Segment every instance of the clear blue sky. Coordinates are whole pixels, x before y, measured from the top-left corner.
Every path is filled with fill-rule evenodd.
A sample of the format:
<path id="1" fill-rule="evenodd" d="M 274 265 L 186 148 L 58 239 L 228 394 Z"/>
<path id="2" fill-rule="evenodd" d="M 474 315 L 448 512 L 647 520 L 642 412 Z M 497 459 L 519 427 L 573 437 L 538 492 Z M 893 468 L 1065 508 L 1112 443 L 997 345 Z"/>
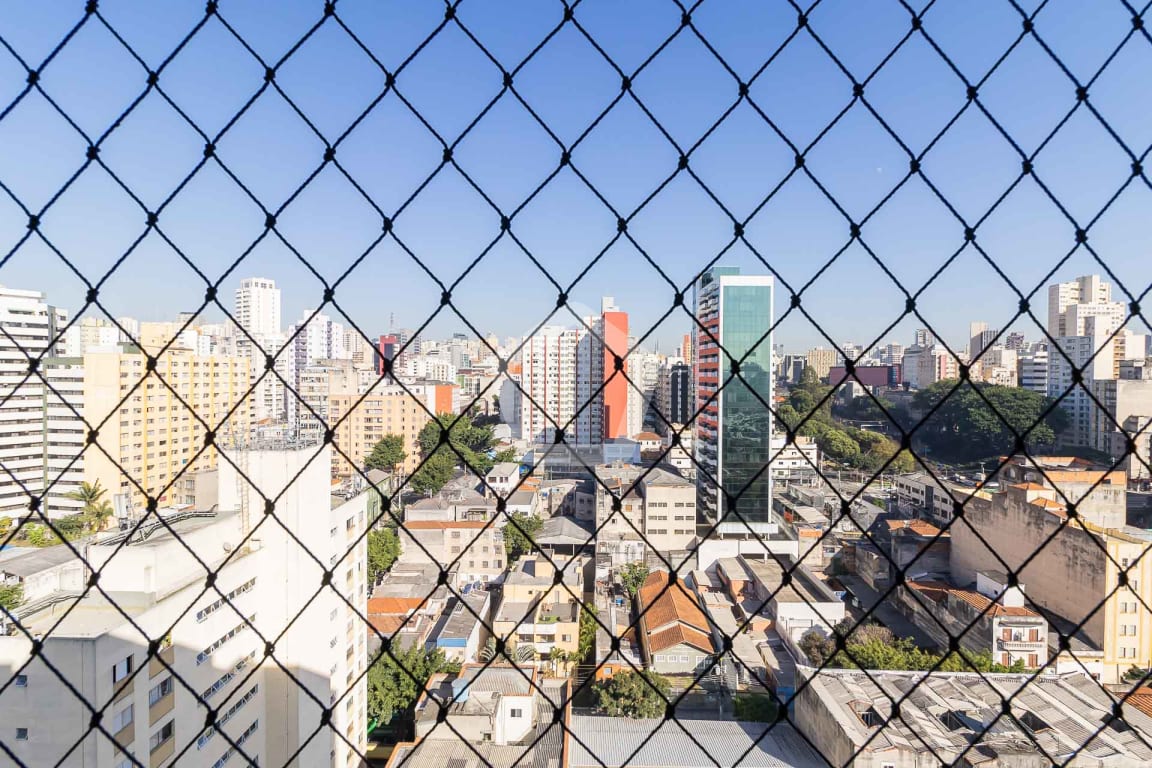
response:
<path id="1" fill-rule="evenodd" d="M 322 161 L 324 145 L 274 90 L 268 88 L 219 141 L 219 157 L 267 208 L 275 210 Z M 516 74 L 513 87 L 564 143 L 571 144 L 620 92 L 620 77 L 578 31 L 568 24 Z M 382 92 L 385 76 L 330 20 L 280 68 L 275 79 L 331 142 Z M 391 215 L 441 161 L 442 146 L 392 92 L 339 146 L 336 157 L 380 208 Z M 41 87 L 90 137 L 99 136 L 144 89 L 146 72 L 93 18 L 42 72 Z M 454 151 L 459 166 L 505 211 L 511 211 L 558 166 L 561 150 L 508 91 Z M 634 91 L 682 148 L 691 147 L 738 98 L 737 82 L 686 28 L 634 80 Z M 451 144 L 502 87 L 502 72 L 452 23 L 397 76 L 397 90 Z M 395 234 L 448 284 L 499 234 L 499 217 L 453 167 L 445 167 L 395 220 Z M 573 151 L 572 162 L 618 211 L 628 215 L 676 168 L 678 152 L 627 96 Z M 159 228 L 214 280 L 260 235 L 265 216 L 219 167 L 210 161 L 160 215 Z M 782 279 L 799 289 L 848 241 L 848 223 L 808 177 L 797 173 L 747 225 L 747 238 Z M 159 85 L 207 134 L 216 134 L 263 83 L 264 68 L 213 18 L 161 72 Z M 565 287 L 612 238 L 617 222 L 571 169 L 565 169 L 512 220 L 512 232 Z M 43 216 L 43 232 L 94 282 L 144 230 L 145 214 L 102 169 L 92 164 Z M 103 143 L 100 157 L 150 208 L 154 209 L 201 160 L 203 140 L 155 91 Z M 746 102 L 691 154 L 690 166 L 734 215 L 744 220 L 793 167 L 793 153 Z M 854 219 L 861 219 L 905 176 L 908 158 L 859 100 L 807 156 L 809 170 Z M 682 286 L 732 241 L 732 222 L 689 175 L 682 172 L 630 222 L 629 233 L 674 281 Z M 864 97 L 916 153 L 966 104 L 965 87 L 921 36 L 914 35 L 867 85 Z M 380 216 L 331 165 L 280 216 L 278 229 L 323 276 L 335 280 L 379 235 Z M 34 90 L 0 122 L 0 181 L 35 211 L 85 162 L 86 141 Z M 794 143 L 805 147 L 852 98 L 851 81 L 805 31 L 751 85 L 750 96 Z M 920 179 L 912 179 L 864 226 L 862 239 L 913 292 L 963 243 L 963 228 Z M 1036 158 L 1036 174 L 1079 222 L 1088 223 L 1129 177 L 1131 161 L 1083 106 Z M 963 216 L 975 221 L 1018 175 L 1019 157 L 973 105 L 924 159 L 923 171 Z M 1076 103 L 1074 84 L 1029 37 L 980 89 L 979 99 L 1026 152 L 1032 152 Z M 978 243 L 1028 292 L 1074 246 L 1073 227 L 1029 178 L 978 229 Z M 458 308 L 482 331 L 518 335 L 542 320 L 555 304 L 556 290 L 506 235 L 454 294 Z M 870 342 L 904 310 L 904 297 L 857 243 L 804 293 L 804 305 L 836 341 Z M 439 304 L 440 288 L 389 238 L 336 291 L 336 299 L 368 334 L 381 332 L 394 312 L 399 326 L 417 327 Z M 200 305 L 205 285 L 154 231 L 140 243 L 100 294 L 111 313 L 157 320 Z M 797 24 L 792 6 L 771 0 L 705 0 L 691 20 L 743 80 L 749 80 Z M 939 0 L 924 16 L 924 28 L 970 80 L 978 82 L 1021 32 L 1021 18 L 1007 1 Z M 968 248 L 921 297 L 922 312 L 951 341 L 961 346 L 971 319 L 1001 326 L 1014 314 L 1018 300 L 978 253 Z M 810 15 L 811 27 L 857 79 L 863 81 L 910 27 L 909 14 L 896 2 L 823 1 Z M 1053 0 L 1036 17 L 1036 31 L 1085 83 L 1133 27 L 1122 3 Z M 574 16 L 623 70 L 632 73 L 680 24 L 681 11 L 671 0 L 586 0 Z M 1139 155 L 1152 143 L 1152 43 L 1140 35 L 1131 38 L 1088 92 L 1091 103 Z M 630 242 L 619 241 L 573 290 L 573 300 L 595 307 L 604 294 L 632 313 L 634 330 L 650 327 L 671 304 L 674 293 Z M 562 19 L 562 5 L 545 0 L 463 0 L 458 18 L 509 71 Z M 1138 179 L 1091 229 L 1089 242 L 1137 295 L 1152 281 L 1152 191 Z M 340 1 L 337 13 L 381 62 L 394 70 L 444 18 L 443 3 Z M 101 1 L 101 14 L 153 69 L 203 17 L 203 2 Z M 323 2 L 224 2 L 220 13 L 266 62 L 276 62 L 322 15 Z M 36 68 L 64 33 L 83 16 L 83 1 L 6 4 L 0 34 L 25 62 Z M 239 277 L 273 276 L 284 289 L 285 323 L 321 301 L 323 287 L 282 243 L 268 237 L 222 285 L 226 305 Z M 42 242 L 33 237 L 0 268 L 0 284 L 46 290 L 53 302 L 73 310 L 83 302 L 84 286 Z M 27 72 L 9 52 L 0 50 L 0 103 L 7 105 L 23 90 Z M 0 236 L 5 253 L 25 234 L 26 216 L 0 194 Z M 785 319 L 775 340 L 798 350 L 824 341 L 799 315 Z M 1103 270 L 1082 249 L 1056 275 L 1062 279 Z M 754 271 L 768 271 L 738 242 L 721 260 Z M 654 336 L 668 345 L 690 327 L 679 311 Z M 433 334 L 464 329 L 456 316 L 444 311 L 430 328 Z M 889 336 L 906 344 L 917 321 L 906 321 Z"/>

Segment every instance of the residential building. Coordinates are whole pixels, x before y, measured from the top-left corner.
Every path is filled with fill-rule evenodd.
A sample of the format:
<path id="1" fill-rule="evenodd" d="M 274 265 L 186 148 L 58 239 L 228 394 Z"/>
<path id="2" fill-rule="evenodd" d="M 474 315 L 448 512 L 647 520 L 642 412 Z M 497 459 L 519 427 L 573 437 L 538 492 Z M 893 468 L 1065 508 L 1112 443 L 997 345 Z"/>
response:
<path id="1" fill-rule="evenodd" d="M 715 653 L 710 626 L 697 597 L 679 578 L 672 582 L 668 571 L 652 571 L 638 591 L 636 598 L 640 621 L 637 631 L 647 668 L 660 674 L 671 675 L 692 675 L 708 667 Z"/>
<path id="2" fill-rule="evenodd" d="M 602 410 L 603 438 L 629 437 L 632 432 L 629 428 L 628 418 L 630 385 L 624 373 L 631 373 L 633 361 L 629 356 L 628 313 L 619 310 L 611 297 L 605 297 L 602 301 L 601 313 L 597 322 L 593 324 L 594 335 L 587 337 L 588 342 L 601 348 L 599 362 L 592 360 L 595 351 L 589 356 L 593 371 L 589 381 L 593 388 L 603 386 L 598 398 Z"/>
<path id="3" fill-rule="evenodd" d="M 1125 471 L 1130 479 L 1147 482 L 1152 476 L 1152 420 L 1152 416 L 1134 415 L 1128 417 L 1122 424 L 1123 432 L 1132 438 L 1133 444 L 1133 451 L 1122 459 L 1119 468 Z"/>
<path id="4" fill-rule="evenodd" d="M 722 558 L 717 561 L 717 572 L 735 602 L 743 606 L 747 614 L 755 614 L 759 608 L 771 618 L 772 626 L 782 638 L 794 645 L 808 632 L 814 630 L 829 636 L 834 626 L 846 617 L 845 603 L 806 567 L 789 556 L 771 556 L 761 559 L 739 556 L 734 558 Z"/>
<path id="5" fill-rule="evenodd" d="M 396 365 L 402 344 L 400 338 L 397 334 L 391 333 L 379 336 L 374 364 L 377 374 L 382 376 L 390 372 L 394 376 L 399 372 Z"/>
<path id="6" fill-rule="evenodd" d="M 67 321 L 66 312 L 47 304 L 43 293 L 0 287 L 0 460 L 6 475 L 0 486 L 0 517 L 20 518 L 28 514 L 33 497 L 40 511 L 53 517 L 79 512 L 80 504 L 66 495 L 78 489 L 83 477 L 84 460 L 81 455 L 88 430 L 82 419 L 84 404 L 80 359 L 60 357 L 65 348 L 58 337 Z"/>
<path id="7" fill-rule="evenodd" d="M 696 318 L 700 328 L 697 338 L 695 377 L 697 387 L 695 452 L 699 470 L 697 474 L 698 507 L 706 521 L 718 523 L 721 531 L 733 530 L 769 532 L 773 529 L 771 507 L 772 473 L 763 471 L 771 456 L 772 419 L 768 406 L 773 400 L 773 372 L 771 367 L 773 300 L 773 277 L 758 275 L 740 275 L 737 267 L 714 267 L 701 278 L 697 287 Z M 732 376 L 738 363 L 739 377 Z"/>
<path id="8" fill-rule="evenodd" d="M 84 417 L 89 425 L 105 424 L 99 435 L 101 450 L 85 453 L 84 480 L 90 483 L 99 482 L 113 496 L 123 494 L 130 507 L 142 513 L 146 505 L 146 495 L 153 495 L 160 504 L 194 504 L 196 475 L 216 469 L 219 447 L 247 441 L 250 429 L 250 410 L 243 405 L 251 384 L 248 357 L 201 356 L 175 343 L 155 359 L 139 348 L 122 345 L 107 351 L 92 351 L 84 356 Z M 142 336 L 147 334 L 147 323 L 143 323 Z M 210 430 L 213 439 L 205 441 Z"/>
<path id="9" fill-rule="evenodd" d="M 1015 458 L 1000 475 L 1000 490 L 985 497 L 974 495 L 965 506 L 964 525 L 952 526 L 951 571 L 956 584 L 975 582 L 978 572 L 1011 569 L 1028 588 L 1028 600 L 1051 620 L 1057 616 L 1069 627 L 1080 625 L 1077 635 L 1099 653 L 1103 682 L 1117 682 L 1131 666 L 1144 667 L 1152 665 L 1152 643 L 1147 606 L 1152 604 L 1152 559 L 1146 555 L 1152 547 L 1152 537 L 1146 530 L 1125 526 L 1126 474 L 1096 467 L 1079 459 L 1052 457 Z M 1076 519 L 1068 520 L 1067 499 L 1075 501 Z"/>
<path id="10" fill-rule="evenodd" d="M 1111 286 L 1097 275 L 1081 277 L 1074 281 L 1049 285 L 1048 332 L 1055 340 L 1057 348 L 1049 351 L 1048 396 L 1059 400 L 1059 406 L 1068 416 L 1069 424 L 1059 437 L 1060 445 L 1091 446 L 1093 412 L 1096 407 L 1091 398 L 1092 382 L 1114 379 L 1118 376 L 1119 361 L 1125 352 L 1117 334 L 1126 317 L 1126 305 L 1111 300 Z"/>
<path id="11" fill-rule="evenodd" d="M 1035 392 L 1046 395 L 1048 394 L 1048 376 L 1049 356 L 1047 342 L 1038 342 L 1023 350 L 1018 351 L 1017 362 L 1018 370 L 1017 375 L 1019 387 Z"/>
<path id="12" fill-rule="evenodd" d="M 401 435 L 404 439 L 405 459 L 397 470 L 406 476 L 415 471 L 420 461 L 417 439 L 420 431 L 430 420 L 429 409 L 412 395 L 395 385 L 382 385 L 365 394 L 331 394 L 328 398 L 328 419 L 334 430 L 334 443 L 338 448 L 332 455 L 332 475 L 336 478 L 352 477 L 378 441 L 388 434 Z"/>
<path id="13" fill-rule="evenodd" d="M 785 435 L 777 433 L 772 436 L 770 445 L 771 459 L 769 467 L 776 486 L 789 485 L 814 486 L 823 483 L 819 470 L 820 462 L 819 449 L 814 438 L 797 435 L 792 442 L 788 443 Z"/>
<path id="14" fill-rule="evenodd" d="M 596 507 L 597 553 L 603 564 L 613 567 L 643 559 L 655 553 L 673 557 L 685 555 L 696 540 L 697 510 L 697 494 L 694 485 L 677 474 L 661 469 L 621 465 L 597 466 Z"/>
<path id="15" fill-rule="evenodd" d="M 88 349 L 95 347 L 110 347 L 124 341 L 120 329 L 111 321 L 104 318 L 92 316 L 85 316 L 74 320 L 64 333 L 64 343 L 63 356 L 75 358 L 82 357 Z"/>
<path id="16" fill-rule="evenodd" d="M 454 586 L 487 582 L 501 576 L 505 567 L 505 553 L 502 529 L 493 523 L 475 520 L 438 521 L 434 520 L 407 520 L 399 529 L 403 561 L 407 563 L 431 563 L 454 574 Z"/>
<path id="17" fill-rule="evenodd" d="M 282 331 L 281 308 L 281 291 L 277 287 L 275 281 L 265 278 L 254 277 L 241 280 L 240 285 L 236 290 L 233 316 L 240 327 L 250 335 L 260 337 L 278 334 Z"/>
<path id="18" fill-rule="evenodd" d="M 985 351 L 992 347 L 1000 332 L 996 329 L 990 329 L 986 322 L 970 322 L 968 353 L 969 361 L 978 361 L 983 356 Z"/>
<path id="19" fill-rule="evenodd" d="M 915 519 L 908 520 L 887 519 L 877 522 L 873 538 L 878 545 L 887 546 L 893 569 L 907 578 L 947 578 L 950 568 L 951 534 L 925 520 Z"/>
<path id="20" fill-rule="evenodd" d="M 1096 450 L 1109 455 L 1115 460 L 1120 460 L 1128 454 L 1129 439 L 1147 438 L 1145 434 L 1125 429 L 1125 421 L 1136 416 L 1137 425 L 1142 417 L 1152 416 L 1152 357 L 1135 361 L 1125 360 L 1120 364 L 1119 378 L 1093 381 L 1090 387 L 1096 401 L 1090 411 L 1090 446 Z"/>
<path id="21" fill-rule="evenodd" d="M 583 577 L 587 561 L 582 558 L 545 557 L 541 555 L 524 556 L 512 566 L 502 585 L 502 599 L 492 622 L 493 633 L 511 646 L 528 645 L 536 651 L 538 664 L 546 663 L 555 650 L 575 658 L 579 639 L 579 616 L 584 597 Z"/>
<path id="22" fill-rule="evenodd" d="M 942 649 L 948 649 L 953 638 L 957 639 L 963 649 L 977 654 L 988 653 L 994 661 L 1008 667 L 1018 662 L 1031 670 L 1042 669 L 1048 662 L 1048 621 L 1028 604 L 1023 586 L 1010 587 L 1003 572 L 979 571 L 973 588 L 959 588 L 946 581 L 910 579 L 898 586 L 895 595 L 902 613 L 911 620 Z"/>
<path id="23" fill-rule="evenodd" d="M 428 645 L 442 652 L 447 660 L 462 663 L 475 662 L 487 636 L 490 623 L 491 593 L 481 590 L 468 589 L 466 593 L 454 597 L 437 622 L 427 641 Z"/>
<path id="24" fill-rule="evenodd" d="M 252 397 L 251 416 L 255 424 L 269 419 L 280 420 L 285 419 L 288 396 L 283 381 L 271 372 L 266 373 L 266 360 L 268 356 L 274 357 L 274 368 L 289 383 L 296 383 L 294 368 L 296 363 L 294 355 L 282 350 L 287 340 L 282 331 L 281 294 L 274 281 L 266 278 L 244 278 L 235 292 L 233 316 L 240 330 L 236 335 L 235 355 L 249 359 L 250 382 L 255 388 Z"/>
<path id="25" fill-rule="evenodd" d="M 258 488 L 276 496 L 277 525 L 261 525 L 257 536 L 249 536 L 264 504 L 261 495 L 228 463 L 221 464 L 218 503 L 214 509 L 164 510 L 165 523 L 153 522 L 134 532 L 106 533 L 87 545 L 82 570 L 100 573 L 101 592 L 60 591 L 52 598 L 16 611 L 24 630 L 0 634 L 0 665 L 17 684 L 0 699 L 0 716 L 12 735 L 3 739 L 9 756 L 22 765 L 75 765 L 114 768 L 128 764 L 169 765 L 177 753 L 179 765 L 216 766 L 240 754 L 261 765 L 359 766 L 366 743 L 366 627 L 362 620 L 366 584 L 363 544 L 352 545 L 363 529 L 366 494 L 330 508 L 325 462 L 311 462 L 316 449 L 238 452 L 232 456 Z M 323 569 L 317 562 L 335 564 L 330 589 L 319 589 Z M 90 728 L 92 706 L 104 711 L 103 733 Z M 216 724 L 204 727 L 204 706 L 217 709 Z M 323 711 L 330 712 L 331 726 L 316 731 Z M 265 655 L 269 638 L 275 638 L 274 659 Z M 216 577 L 206 583 L 206 566 Z M 296 541 L 308 541 L 307 552 Z"/>
<path id="26" fill-rule="evenodd" d="M 949 525 L 955 514 L 956 503 L 965 503 L 969 496 L 979 493 L 987 493 L 970 486 L 962 486 L 939 479 L 926 472 L 915 472 L 896 476 L 895 483 L 897 512 L 903 515 L 922 517 L 940 526 Z"/>
<path id="27" fill-rule="evenodd" d="M 415 706 L 415 742 L 398 744 L 386 764 L 387 768 L 451 768 L 476 765 L 497 766 L 561 766 L 564 749 L 564 724 L 554 714 L 568 697 L 568 681 L 546 678 L 531 667 L 516 668 L 507 662 L 489 665 L 465 665 L 457 675 L 439 673 L 431 677 Z"/>
<path id="28" fill-rule="evenodd" d="M 566 441 L 573 444 L 599 443 L 602 426 L 597 420 L 593 430 L 593 414 L 588 412 L 581 422 L 573 421 L 581 403 L 577 398 L 578 374 L 577 354 L 584 334 L 582 330 L 551 326 L 544 326 L 528 339 L 520 353 L 522 369 L 520 376 L 520 385 L 524 395 L 520 400 L 521 438 L 534 442 L 550 443 L 554 441 L 557 428 L 564 428 Z M 595 404 L 590 404 L 585 411 L 595 411 Z"/>
<path id="29" fill-rule="evenodd" d="M 808 351 L 805 358 L 806 367 L 811 367 L 819 379 L 823 380 L 827 378 L 832 367 L 843 364 L 844 357 L 841 351 L 836 349 L 828 349 L 821 347 L 815 347 Z"/>
<path id="30" fill-rule="evenodd" d="M 914 389 L 923 389 L 938 381 L 958 377 L 959 360 L 942 345 L 933 344 L 929 346 L 912 346 L 905 350 L 901 369 L 904 382 Z"/>
<path id="31" fill-rule="evenodd" d="M 324 360 L 308 366 L 299 371 L 297 387 L 293 396 L 298 399 L 297 416 L 295 428 L 298 440 L 311 444 L 321 442 L 331 422 L 329 411 L 329 398 L 335 395 L 353 395 L 360 392 L 359 373 L 350 361 L 338 360 Z"/>
<path id="32" fill-rule="evenodd" d="M 929 765 L 1008 766 L 1015 768 L 1049 768 L 1056 756 L 1074 766 L 1107 765 L 1137 767 L 1152 761 L 1147 734 L 1152 727 L 1152 719 L 1132 705 L 1122 705 L 1123 722 L 1110 719 L 1115 708 L 1122 707 L 1097 682 L 1082 674 L 1040 676 L 1001 674 L 875 671 L 800 668 L 792 719 L 798 730 L 814 743 L 828 764 L 870 768 L 918 768 Z"/>
<path id="33" fill-rule="evenodd" d="M 654 420 L 655 430 L 662 435 L 667 435 L 671 425 L 682 425 L 690 423 L 695 410 L 692 385 L 692 369 L 690 365 L 677 361 L 664 366 L 660 369 L 656 406 L 663 418 L 657 416 Z"/>
<path id="34" fill-rule="evenodd" d="M 521 484 L 521 475 L 519 462 L 502 462 L 494 465 L 489 471 L 485 477 L 486 491 L 497 495 L 501 497 L 505 497 Z"/>

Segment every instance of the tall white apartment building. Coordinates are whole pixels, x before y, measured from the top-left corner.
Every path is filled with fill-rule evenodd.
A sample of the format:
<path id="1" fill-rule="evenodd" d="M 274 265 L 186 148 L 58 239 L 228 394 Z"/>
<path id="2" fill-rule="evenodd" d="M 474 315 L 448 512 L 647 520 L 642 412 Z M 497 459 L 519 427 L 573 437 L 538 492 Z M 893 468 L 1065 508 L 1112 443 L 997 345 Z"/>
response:
<path id="1" fill-rule="evenodd" d="M 1045 395 L 1048 393 L 1049 357 L 1048 346 L 1046 342 L 1038 342 L 1031 345 L 1025 350 L 1018 352 L 1017 361 L 1019 387 Z"/>
<path id="2" fill-rule="evenodd" d="M 265 355 L 277 355 L 285 342 L 282 334 L 281 293 L 273 280 L 259 277 L 243 279 L 235 293 L 234 318 L 244 332 L 236 333 L 236 352 L 251 359 L 251 380 L 255 388 L 250 400 L 253 425 L 270 420 L 283 419 L 286 405 L 286 393 L 283 383 L 270 373 L 266 374 Z M 286 351 L 276 359 L 275 369 L 282 371 L 295 362 L 283 359 L 289 355 Z"/>
<path id="3" fill-rule="evenodd" d="M 66 322 L 66 312 L 46 303 L 44 293 L 12 289 L 0 286 L 0 460 L 6 471 L 0 474 L 0 517 L 19 517 L 28 513 L 31 499 L 46 494 L 39 506 L 54 518 L 79 511 L 80 504 L 64 496 L 77 489 L 83 478 L 83 463 L 79 456 L 87 432 L 83 423 L 82 370 L 77 359 L 57 357 L 64 351 L 63 343 L 52 344 Z M 30 361 L 40 359 L 37 372 L 29 373 Z"/>
<path id="4" fill-rule="evenodd" d="M 1123 345 L 1115 342 L 1114 336 L 1125 320 L 1126 309 L 1123 303 L 1111 301 L 1111 285 L 1095 275 L 1049 286 L 1048 332 L 1055 339 L 1057 348 L 1049 351 L 1048 368 L 1048 396 L 1061 399 L 1060 406 L 1069 417 L 1069 425 L 1060 437 L 1061 444 L 1071 446 L 1089 446 L 1092 441 L 1093 402 L 1090 394 L 1093 382 L 1115 379 L 1119 371 L 1119 361 L 1124 355 Z M 1076 384 L 1077 370 L 1083 383 Z"/>
<path id="5" fill-rule="evenodd" d="M 111 321 L 103 318 L 89 316 L 77 319 L 64 333 L 64 355 L 68 357 L 81 357 L 89 350 L 96 347 L 112 347 L 121 341 L 121 332 Z"/>
<path id="6" fill-rule="evenodd" d="M 235 293 L 234 315 L 238 324 L 253 336 L 267 336 L 281 333 L 281 292 L 272 279 L 255 277 L 242 280 Z"/>
<path id="7" fill-rule="evenodd" d="M 100 569 L 100 586 L 116 603 L 92 590 L 82 598 L 66 591 L 16 612 L 22 626 L 42 644 L 40 653 L 33 657 L 31 637 L 10 627 L 0 638 L 0 669 L 13 683 L 0 698 L 5 747 L 23 765 L 74 765 L 89 768 L 118 768 L 128 765 L 222 768 L 227 765 L 359 766 L 366 743 L 366 684 L 359 679 L 367 664 L 365 612 L 367 583 L 364 544 L 351 544 L 366 524 L 368 496 L 362 493 L 333 508 L 329 498 L 329 458 L 308 450 L 251 451 L 233 457 L 267 496 L 277 496 L 277 524 L 263 519 L 264 502 L 227 463 L 219 474 L 219 505 L 211 511 L 165 510 L 167 526 L 154 522 L 129 537 L 127 532 L 106 534 L 85 549 L 89 567 Z M 92 716 L 85 701 L 104 712 L 101 724 L 108 736 L 88 729 Z M 59 579 L 74 590 L 87 579 L 85 564 L 76 561 L 85 579 Z M 216 711 L 216 725 L 204 727 L 208 706 Z M 68 568 L 58 556 L 48 566 Z M 76 690 L 70 691 L 45 660 Z M 217 576 L 206 582 L 205 564 Z M 307 542 L 311 555 L 292 538 Z"/>
<path id="8" fill-rule="evenodd" d="M 521 386 L 524 393 L 521 399 L 521 437 L 526 440 L 550 443 L 555 439 L 556 426 L 563 427 L 575 416 L 579 403 L 587 400 L 590 395 L 588 376 L 578 380 L 578 348 L 587 331 L 556 326 L 544 326 L 525 343 L 521 351 Z M 568 443 L 599 442 L 599 432 L 592 441 L 591 414 L 585 413 L 565 430 Z"/>

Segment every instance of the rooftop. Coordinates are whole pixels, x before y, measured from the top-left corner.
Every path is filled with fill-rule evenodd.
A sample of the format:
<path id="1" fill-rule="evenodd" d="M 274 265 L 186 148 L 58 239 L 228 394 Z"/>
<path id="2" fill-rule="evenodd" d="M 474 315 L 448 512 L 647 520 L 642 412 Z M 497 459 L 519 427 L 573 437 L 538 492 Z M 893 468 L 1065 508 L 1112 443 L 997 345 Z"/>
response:
<path id="1" fill-rule="evenodd" d="M 540 530 L 534 537 L 536 544 L 541 547 L 552 546 L 582 546 L 594 543 L 593 536 L 593 530 L 594 524 L 590 521 L 580 521 L 568 516 L 557 516 L 545 520 Z"/>
<path id="2" fill-rule="evenodd" d="M 1040 614 L 1025 606 L 1005 606 L 995 602 L 985 595 L 974 590 L 955 587 L 949 584 L 932 580 L 916 581 L 906 581 L 906 586 L 928 599 L 938 603 L 943 601 L 947 595 L 966 603 L 981 612 L 986 611 L 984 615 L 991 617 L 1005 616 L 1028 617 L 1040 618 Z"/>
<path id="3" fill-rule="evenodd" d="M 776 603 L 789 603 L 802 602 L 810 604 L 834 602 L 841 602 L 831 590 L 821 581 L 813 576 L 807 567 L 797 563 L 787 556 L 779 556 L 762 560 L 739 558 L 745 568 L 755 576 Z M 785 574 L 790 574 L 789 579 L 785 582 Z"/>
<path id="4" fill-rule="evenodd" d="M 467 639 L 476 628 L 477 623 L 486 621 L 485 611 L 487 606 L 488 596 L 485 592 L 467 594 L 456 598 L 452 609 L 447 614 L 436 635 L 437 640 L 458 639 Z"/>
<path id="5" fill-rule="evenodd" d="M 736 765 L 753 768 L 826 768 L 827 764 L 790 725 L 690 719 L 681 718 L 677 720 L 612 718 L 602 716 L 572 715 L 570 727 L 572 735 L 568 742 L 570 768 L 587 768 L 628 764 L 640 768 L 711 768 Z"/>
<path id="6" fill-rule="evenodd" d="M 637 598 L 647 639 L 649 653 L 659 652 L 683 641 L 707 652 L 712 652 L 710 626 L 696 597 L 679 578 L 670 585 L 670 574 L 664 571 L 653 571 L 647 578 L 638 593 Z"/>
<path id="7" fill-rule="evenodd" d="M 71 547 L 64 544 L 41 548 L 20 548 L 19 552 L 4 556 L 8 553 L 0 554 L 0 572 L 23 579 L 77 559 Z"/>
<path id="8" fill-rule="evenodd" d="M 1123 711 L 1130 730 L 1107 727 L 1115 700 L 1087 675 L 1046 675 L 1033 679 L 1030 675 L 872 671 L 866 674 L 856 670 L 824 669 L 817 673 L 810 671 L 809 695 L 820 699 L 854 747 L 876 752 L 894 748 L 918 752 L 932 750 L 936 758 L 951 764 L 976 741 L 976 755 L 1035 753 L 1042 749 L 1046 755 L 1077 755 L 1078 764 L 1145 765 L 1152 763 L 1152 750 L 1144 733 L 1152 733 L 1152 718 L 1133 707 Z M 1012 701 L 1012 718 L 1000 716 L 1003 700 Z M 902 700 L 899 717 L 892 717 L 891 702 Z"/>

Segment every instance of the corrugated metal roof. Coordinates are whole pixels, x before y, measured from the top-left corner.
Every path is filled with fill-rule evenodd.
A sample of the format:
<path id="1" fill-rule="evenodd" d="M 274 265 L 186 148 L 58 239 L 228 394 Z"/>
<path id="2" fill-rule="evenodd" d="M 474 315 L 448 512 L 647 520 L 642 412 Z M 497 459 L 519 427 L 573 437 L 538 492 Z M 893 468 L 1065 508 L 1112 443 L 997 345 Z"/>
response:
<path id="1" fill-rule="evenodd" d="M 714 768 L 740 765 L 752 768 L 826 768 L 827 764 L 788 724 L 775 725 L 713 720 L 644 720 L 576 715 L 571 718 L 570 768 L 629 765 L 638 768 Z"/>

